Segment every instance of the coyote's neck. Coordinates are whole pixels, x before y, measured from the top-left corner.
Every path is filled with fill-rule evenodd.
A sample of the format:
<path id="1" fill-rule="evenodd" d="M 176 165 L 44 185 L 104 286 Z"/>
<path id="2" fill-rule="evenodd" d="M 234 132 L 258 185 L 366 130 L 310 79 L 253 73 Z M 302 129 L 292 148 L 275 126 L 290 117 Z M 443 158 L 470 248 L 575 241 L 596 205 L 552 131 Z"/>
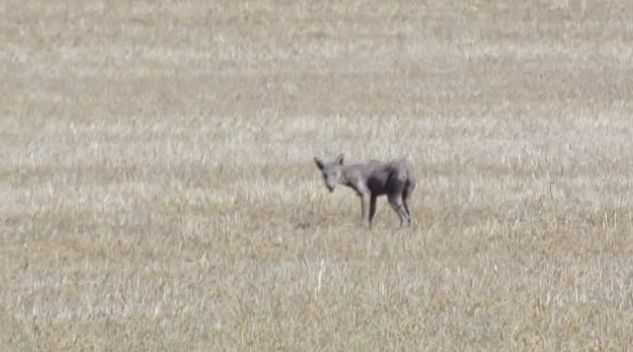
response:
<path id="1" fill-rule="evenodd" d="M 358 186 L 356 183 L 355 179 L 352 177 L 351 172 L 351 168 L 347 166 L 343 166 L 341 169 L 340 179 L 339 180 L 339 184 L 349 187 L 357 191 L 358 191 Z"/>

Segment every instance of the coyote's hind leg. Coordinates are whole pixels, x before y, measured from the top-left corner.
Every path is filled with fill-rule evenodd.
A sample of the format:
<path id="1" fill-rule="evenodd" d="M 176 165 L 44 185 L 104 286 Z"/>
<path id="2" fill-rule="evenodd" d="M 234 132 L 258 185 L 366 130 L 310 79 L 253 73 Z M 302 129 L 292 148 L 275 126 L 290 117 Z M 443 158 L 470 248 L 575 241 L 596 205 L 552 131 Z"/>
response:
<path id="1" fill-rule="evenodd" d="M 398 216 L 400 220 L 400 226 L 403 226 L 405 220 L 406 220 L 408 224 L 410 222 L 410 218 L 407 213 L 403 204 L 402 198 L 400 194 L 393 194 L 388 196 L 388 199 L 391 206 Z"/>
<path id="2" fill-rule="evenodd" d="M 415 182 L 413 181 L 408 181 L 405 186 L 402 193 L 402 200 L 404 208 L 406 212 L 407 216 L 408 225 L 412 225 L 411 224 L 412 219 L 408 203 L 409 197 L 410 199 L 411 194 L 415 187 Z"/>

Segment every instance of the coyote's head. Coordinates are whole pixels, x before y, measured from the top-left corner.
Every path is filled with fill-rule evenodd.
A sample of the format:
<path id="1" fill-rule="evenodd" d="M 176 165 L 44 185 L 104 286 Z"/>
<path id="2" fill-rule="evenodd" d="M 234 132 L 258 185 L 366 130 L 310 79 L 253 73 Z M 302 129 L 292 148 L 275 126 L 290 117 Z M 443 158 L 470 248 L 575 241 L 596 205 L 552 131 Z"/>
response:
<path id="1" fill-rule="evenodd" d="M 343 158 L 345 157 L 341 154 L 333 161 L 329 162 L 325 162 L 318 158 L 314 156 L 314 161 L 321 172 L 326 186 L 330 192 L 333 192 L 335 187 L 340 181 L 342 174 Z"/>

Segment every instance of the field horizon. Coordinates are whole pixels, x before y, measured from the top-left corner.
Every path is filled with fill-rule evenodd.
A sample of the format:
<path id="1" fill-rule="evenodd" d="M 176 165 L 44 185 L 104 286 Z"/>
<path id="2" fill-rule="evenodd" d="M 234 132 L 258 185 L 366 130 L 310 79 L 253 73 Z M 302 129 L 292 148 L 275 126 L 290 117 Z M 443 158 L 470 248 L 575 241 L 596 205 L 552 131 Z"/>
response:
<path id="1" fill-rule="evenodd" d="M 633 7 L 625 0 L 455 1 L 295 1 L 119 1 L 9 2 L 0 5 L 0 42 L 0 199 L 0 351 L 365 351 L 369 350 L 488 351 L 626 351 L 633 347 L 633 80 Z M 417 186 L 410 201 L 414 225 L 402 229 L 385 199 L 380 199 L 372 230 L 359 226 L 359 201 L 351 190 L 339 187 L 331 195 L 325 188 L 312 157 L 332 158 L 344 152 L 346 163 L 407 157 L 416 172 Z"/>

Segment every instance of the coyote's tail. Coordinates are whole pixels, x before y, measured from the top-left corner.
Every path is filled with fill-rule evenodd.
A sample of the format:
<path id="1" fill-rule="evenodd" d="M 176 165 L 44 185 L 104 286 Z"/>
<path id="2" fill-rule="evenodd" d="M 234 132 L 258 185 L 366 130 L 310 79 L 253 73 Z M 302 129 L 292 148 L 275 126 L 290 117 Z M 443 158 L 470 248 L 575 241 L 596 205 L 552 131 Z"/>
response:
<path id="1" fill-rule="evenodd" d="M 416 182 L 415 178 L 410 175 L 405 183 L 405 186 L 403 192 L 403 197 L 405 200 L 409 198 L 416 186 Z"/>

